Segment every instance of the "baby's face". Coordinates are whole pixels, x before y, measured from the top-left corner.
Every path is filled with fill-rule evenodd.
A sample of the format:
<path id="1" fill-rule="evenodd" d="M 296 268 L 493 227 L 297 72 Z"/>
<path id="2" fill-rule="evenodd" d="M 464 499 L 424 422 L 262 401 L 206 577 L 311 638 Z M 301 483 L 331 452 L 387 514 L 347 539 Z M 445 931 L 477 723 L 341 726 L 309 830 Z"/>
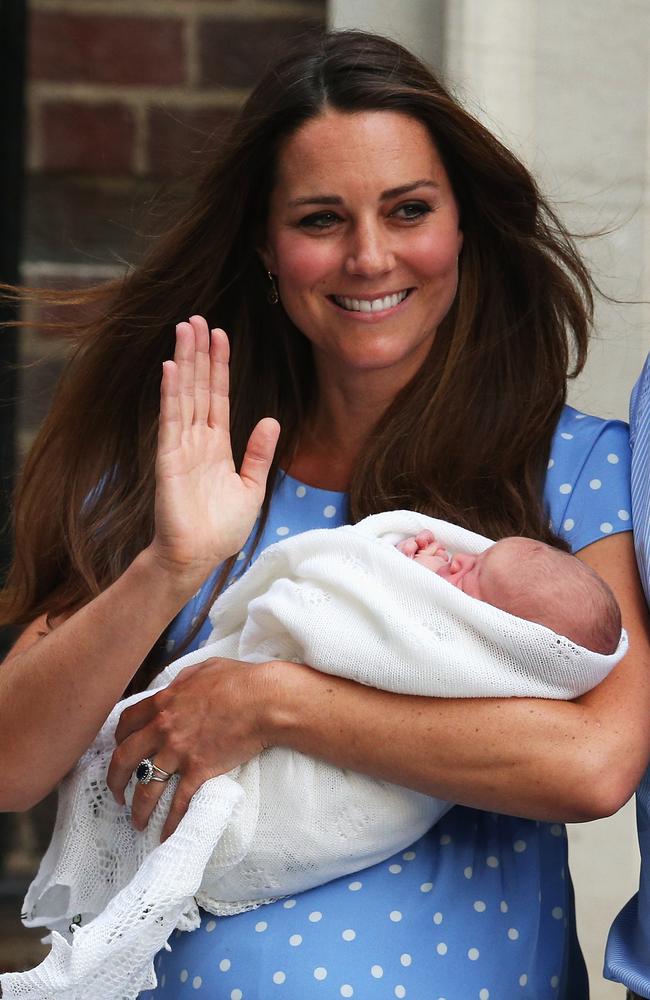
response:
<path id="1" fill-rule="evenodd" d="M 429 538 L 425 538 L 423 533 L 414 540 L 419 543 L 416 551 L 406 554 L 471 597 L 505 609 L 509 603 L 512 590 L 511 584 L 517 581 L 519 560 L 531 558 L 539 544 L 526 538 L 514 537 L 501 540 L 478 555 L 459 552 L 453 555 L 428 532 Z"/>

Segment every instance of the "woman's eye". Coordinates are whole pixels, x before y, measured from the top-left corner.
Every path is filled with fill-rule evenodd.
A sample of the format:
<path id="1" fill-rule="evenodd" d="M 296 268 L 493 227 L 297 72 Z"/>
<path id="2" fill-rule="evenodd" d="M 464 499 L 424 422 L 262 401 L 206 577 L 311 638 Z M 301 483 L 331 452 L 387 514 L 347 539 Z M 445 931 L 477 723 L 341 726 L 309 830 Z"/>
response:
<path id="1" fill-rule="evenodd" d="M 402 204 L 395 209 L 393 214 L 401 218 L 408 220 L 413 220 L 418 219 L 428 214 L 432 211 L 431 206 L 424 202 L 415 201 Z"/>
<path id="2" fill-rule="evenodd" d="M 301 228 L 312 229 L 327 229 L 334 225 L 340 220 L 336 213 L 329 211 L 314 213 L 301 219 L 299 224 Z"/>

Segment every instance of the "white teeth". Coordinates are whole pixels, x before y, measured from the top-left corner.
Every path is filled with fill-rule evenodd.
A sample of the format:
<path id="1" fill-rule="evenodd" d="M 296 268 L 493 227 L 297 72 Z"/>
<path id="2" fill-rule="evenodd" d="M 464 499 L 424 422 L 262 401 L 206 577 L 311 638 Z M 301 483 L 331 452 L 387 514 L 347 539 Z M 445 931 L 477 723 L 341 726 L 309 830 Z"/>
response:
<path id="1" fill-rule="evenodd" d="M 408 290 L 403 291 L 390 295 L 371 300 L 351 298 L 350 297 L 333 295 L 333 297 L 336 303 L 347 310 L 366 313 L 382 311 L 396 306 L 406 298 Z"/>

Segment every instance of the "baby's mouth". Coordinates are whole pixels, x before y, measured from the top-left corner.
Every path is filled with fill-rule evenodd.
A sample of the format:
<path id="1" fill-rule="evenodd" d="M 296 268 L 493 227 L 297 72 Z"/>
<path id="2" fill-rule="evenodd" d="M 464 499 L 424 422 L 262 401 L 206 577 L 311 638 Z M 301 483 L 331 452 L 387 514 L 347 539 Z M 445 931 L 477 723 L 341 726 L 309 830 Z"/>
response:
<path id="1" fill-rule="evenodd" d="M 368 313 L 379 312 L 394 308 L 404 301 L 413 289 L 405 289 L 401 291 L 372 299 L 361 299 L 353 297 L 334 295 L 330 296 L 331 300 L 337 305 L 347 311 Z"/>

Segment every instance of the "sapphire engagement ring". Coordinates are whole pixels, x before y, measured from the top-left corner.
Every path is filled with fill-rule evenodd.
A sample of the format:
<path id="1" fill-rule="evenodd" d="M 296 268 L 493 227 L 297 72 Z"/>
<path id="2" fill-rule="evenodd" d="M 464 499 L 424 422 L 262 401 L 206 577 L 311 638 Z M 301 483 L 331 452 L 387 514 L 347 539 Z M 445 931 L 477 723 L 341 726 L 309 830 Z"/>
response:
<path id="1" fill-rule="evenodd" d="M 139 784 L 146 785 L 153 781 L 165 782 L 173 775 L 154 764 L 152 760 L 148 758 L 144 758 L 138 765 L 135 771 L 135 775 L 136 779 Z"/>

